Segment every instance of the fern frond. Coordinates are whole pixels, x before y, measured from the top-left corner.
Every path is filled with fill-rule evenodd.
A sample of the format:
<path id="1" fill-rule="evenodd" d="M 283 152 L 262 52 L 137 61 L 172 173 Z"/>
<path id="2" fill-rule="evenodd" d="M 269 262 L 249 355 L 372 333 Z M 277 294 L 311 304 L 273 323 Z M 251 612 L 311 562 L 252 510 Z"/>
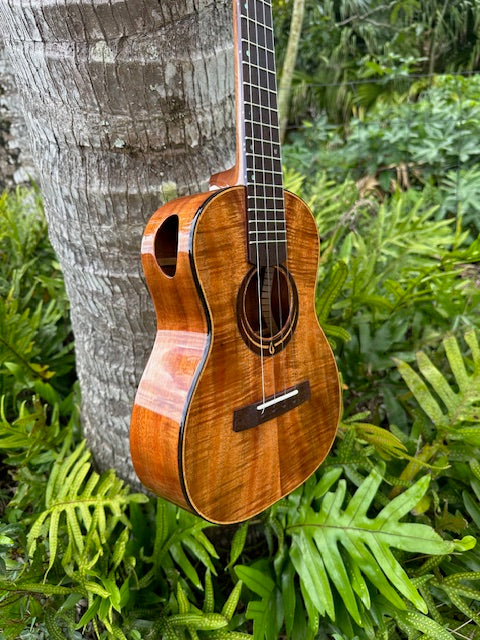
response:
<path id="1" fill-rule="evenodd" d="M 233 566 L 240 556 L 245 546 L 247 536 L 248 528 L 249 527 L 248 523 L 244 523 L 239 526 L 234 535 L 232 540 L 230 552 L 230 557 L 229 562 L 225 568 L 229 568 Z"/>
<path id="2" fill-rule="evenodd" d="M 82 561 L 82 555 L 93 540 L 97 541 L 97 547 L 106 542 L 128 504 L 132 502 L 145 502 L 148 498 L 142 494 L 130 494 L 120 481 L 110 471 L 100 476 L 91 469 L 90 452 L 85 450 L 85 444 L 83 441 L 71 454 L 64 459 L 59 458 L 53 466 L 46 491 L 45 508 L 37 517 L 27 537 L 28 554 L 33 555 L 39 539 L 43 536 L 48 537 L 50 554 L 49 563 L 47 571 L 51 569 L 56 559 L 60 535 L 64 535 L 61 523 L 66 521 L 67 543 L 64 560 L 73 558 L 79 565 Z M 115 562 L 118 562 L 118 549 Z M 123 523 L 128 525 L 128 520 Z"/>
<path id="3" fill-rule="evenodd" d="M 234 568 L 238 578 L 254 593 L 260 597 L 260 600 L 250 600 L 248 604 L 246 615 L 247 619 L 253 620 L 254 630 L 254 638 L 261 640 L 265 638 L 272 640 L 277 637 L 281 627 L 281 621 L 279 624 L 277 613 L 277 603 L 279 591 L 274 581 L 265 571 L 261 571 L 252 567 L 238 565 Z"/>
<path id="4" fill-rule="evenodd" d="M 468 331 L 465 335 L 465 341 L 469 345 L 472 357 L 471 373 L 469 372 L 455 336 L 447 336 L 442 342 L 458 391 L 453 388 L 444 375 L 432 362 L 424 352 L 418 352 L 416 357 L 420 373 L 416 372 L 411 366 L 401 360 L 395 360 L 398 369 L 405 382 L 421 408 L 439 430 L 445 432 L 448 438 L 462 441 L 466 444 L 480 445 L 480 426 L 473 426 L 480 424 L 480 348 L 474 331 Z"/>
<path id="5" fill-rule="evenodd" d="M 157 499 L 156 528 L 153 547 L 153 555 L 145 559 L 153 564 L 152 568 L 139 579 L 139 588 L 146 588 L 160 572 L 165 571 L 165 565 L 172 561 L 181 568 L 184 574 L 197 588 L 203 589 L 196 569 L 185 551 L 187 551 L 195 561 L 200 561 L 215 576 L 216 570 L 211 558 L 219 558 L 215 548 L 202 530 L 212 525 L 191 514 L 161 499 Z"/>
<path id="6" fill-rule="evenodd" d="M 345 480 L 340 480 L 335 491 L 325 494 L 319 512 L 310 506 L 305 506 L 297 511 L 287 529 L 292 539 L 290 557 L 303 584 L 318 612 L 335 620 L 334 598 L 331 583 L 335 586 L 352 618 L 360 625 L 362 621 L 358 601 L 368 602 L 367 588 L 363 575 L 378 589 L 380 593 L 398 609 L 406 609 L 400 594 L 422 612 L 427 613 L 427 608 L 423 600 L 392 552 L 392 548 L 410 552 L 424 552 L 426 548 L 431 555 L 441 555 L 451 553 L 458 543 L 444 540 L 428 525 L 400 521 L 423 497 L 429 485 L 429 477 L 425 476 L 404 492 L 394 498 L 373 518 L 367 517 L 367 511 L 377 495 L 383 477 L 377 470 L 373 470 L 360 486 L 347 505 L 343 508 L 346 492 Z M 472 546 L 472 541 L 464 538 L 464 544 Z M 348 556 L 348 564 L 343 558 Z"/>
<path id="7" fill-rule="evenodd" d="M 346 421 L 341 423 L 340 428 L 351 430 L 355 432 L 360 439 L 372 445 L 382 458 L 387 459 L 392 457 L 401 458 L 407 457 L 407 447 L 392 433 L 386 429 L 369 423 Z"/>
<path id="8" fill-rule="evenodd" d="M 348 265 L 342 260 L 338 260 L 332 270 L 329 281 L 316 300 L 316 310 L 319 321 L 322 325 L 326 320 L 334 303 L 339 296 L 348 274 Z"/>

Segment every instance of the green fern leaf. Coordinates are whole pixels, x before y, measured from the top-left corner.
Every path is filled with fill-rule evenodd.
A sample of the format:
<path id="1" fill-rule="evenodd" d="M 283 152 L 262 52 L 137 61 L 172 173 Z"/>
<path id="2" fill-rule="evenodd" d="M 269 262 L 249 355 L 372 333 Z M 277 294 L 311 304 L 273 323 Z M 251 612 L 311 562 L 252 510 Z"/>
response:
<path id="1" fill-rule="evenodd" d="M 392 433 L 386 429 L 369 423 L 349 420 L 341 423 L 340 429 L 345 429 L 354 430 L 358 437 L 368 443 L 374 446 L 382 458 L 389 459 L 392 457 L 403 458 L 407 457 L 407 447 Z"/>
<path id="2" fill-rule="evenodd" d="M 295 569 L 300 576 L 306 590 L 309 594 L 313 604 L 317 610 L 322 615 L 326 614 L 333 620 L 335 620 L 335 614 L 333 596 L 323 557 L 317 550 L 312 539 L 305 532 L 300 531 L 293 539 L 290 549 L 290 557 Z M 355 604 L 352 608 L 352 617 L 359 616 L 358 611 Z M 347 597 L 348 588 L 343 590 L 342 597 Z M 338 548 L 335 554 L 338 559 Z"/>
<path id="3" fill-rule="evenodd" d="M 27 581 L 19 581 L 17 582 L 0 580 L 0 590 L 4 591 L 26 593 L 42 594 L 46 596 L 63 595 L 63 596 L 70 595 L 74 590 L 70 588 L 46 583 L 41 583 L 39 584 Z"/>
<path id="4" fill-rule="evenodd" d="M 189 549 L 193 557 L 202 562 L 213 575 L 217 574 L 215 567 L 212 562 L 210 554 L 206 550 L 202 544 L 194 537 L 189 535 L 184 537 L 182 541 L 184 546 Z"/>
<path id="5" fill-rule="evenodd" d="M 438 640 L 455 640 L 455 637 L 444 628 L 444 627 L 434 620 L 418 612 L 409 611 L 404 613 L 399 614 L 400 619 L 407 625 L 424 633 L 426 637 Z"/>
<path id="6" fill-rule="evenodd" d="M 92 555 L 94 563 L 100 556 L 101 548 L 108 540 L 119 520 L 128 528 L 129 524 L 124 514 L 128 502 L 147 501 L 146 495 L 130 495 L 120 480 L 116 479 L 113 473 L 109 472 L 100 476 L 91 469 L 89 451 L 85 451 L 85 443 L 83 442 L 65 459 L 60 458 L 54 463 L 47 486 L 46 507 L 37 517 L 27 537 L 28 551 L 33 556 L 38 540 L 44 535 L 48 538 L 50 553 L 48 570 L 52 568 L 56 558 L 60 535 L 67 534 L 67 545 L 63 559 L 64 566 L 73 561 L 79 566 L 92 571 Z M 61 524 L 63 514 L 65 518 L 66 528 Z M 125 536 L 121 539 L 126 543 Z M 98 590 L 93 592 L 100 594 Z"/>
<path id="7" fill-rule="evenodd" d="M 243 551 L 245 545 L 248 529 L 248 523 L 244 523 L 237 528 L 233 537 L 231 545 L 229 562 L 226 568 L 232 567 L 238 559 Z"/>
<path id="8" fill-rule="evenodd" d="M 203 588 L 197 572 L 196 570 L 186 555 L 181 545 L 175 545 L 171 547 L 170 552 L 173 558 L 178 565 L 182 570 L 187 578 L 199 589 Z"/>
<path id="9" fill-rule="evenodd" d="M 231 620 L 238 605 L 242 589 L 243 582 L 239 579 L 229 596 L 222 609 L 221 613 L 227 620 Z"/>
<path id="10" fill-rule="evenodd" d="M 260 596 L 261 600 L 252 600 L 248 603 L 246 615 L 247 619 L 253 620 L 254 628 L 254 638 L 261 640 L 277 640 L 281 625 L 277 619 L 277 597 L 279 593 L 274 581 L 264 572 L 251 567 L 241 565 L 236 565 L 235 570 L 236 575 L 251 591 Z"/>
<path id="11" fill-rule="evenodd" d="M 129 532 L 128 528 L 124 528 L 120 534 L 114 545 L 112 556 L 112 570 L 115 571 L 121 563 L 124 558 L 129 538 Z"/>
<path id="12" fill-rule="evenodd" d="M 331 339 L 337 338 L 345 342 L 349 342 L 351 339 L 351 334 L 346 330 L 342 327 L 334 325 L 327 323 L 322 323 L 322 328 L 327 336 Z"/>
<path id="13" fill-rule="evenodd" d="M 56 510 L 51 513 L 49 532 L 50 556 L 47 572 L 50 570 L 54 563 L 56 557 L 56 553 L 58 544 L 58 529 L 60 517 L 61 513 L 57 510 Z"/>
<path id="14" fill-rule="evenodd" d="M 422 498 L 429 486 L 429 476 L 425 476 L 404 492 L 393 499 L 373 518 L 367 517 L 367 512 L 378 491 L 383 476 L 374 469 L 360 486 L 347 505 L 343 508 L 346 492 L 346 483 L 341 479 L 335 491 L 325 494 L 319 512 L 308 506 L 298 509 L 286 531 L 292 536 L 291 559 L 318 612 L 336 619 L 330 582 L 334 584 L 340 594 L 349 613 L 357 623 L 361 623 L 360 610 L 356 603 L 358 597 L 365 603 L 369 601 L 366 584 L 362 575 L 377 587 L 381 594 L 399 609 L 405 609 L 405 604 L 399 593 L 414 604 L 417 609 L 426 613 L 428 608 L 390 549 L 395 548 L 410 552 L 427 552 L 433 555 L 448 554 L 457 548 L 457 543 L 443 540 L 430 526 L 400 521 Z M 346 554 L 350 562 L 345 563 L 343 558 Z"/>
<path id="15" fill-rule="evenodd" d="M 179 613 L 171 616 L 169 618 L 170 623 L 175 626 L 191 626 L 198 630 L 206 630 L 204 631 L 219 629 L 226 626 L 228 622 L 221 614 L 210 613 L 208 614 L 184 613 L 183 614 Z"/>
<path id="16" fill-rule="evenodd" d="M 470 346 L 473 362 L 473 371 L 469 373 L 466 366 L 457 341 L 454 336 L 447 336 L 443 341 L 445 352 L 458 389 L 454 390 L 443 374 L 431 361 L 425 353 L 417 352 L 417 362 L 420 374 L 404 362 L 396 359 L 396 364 L 399 371 L 411 392 L 422 409 L 437 428 L 446 432 L 447 437 L 477 446 L 480 445 L 480 426 L 472 426 L 480 422 L 480 351 L 475 333 L 470 331 L 465 334 L 465 341 Z"/>
<path id="17" fill-rule="evenodd" d="M 207 570 L 205 574 L 205 594 L 203 610 L 204 613 L 212 613 L 214 610 L 214 596 L 212 579 L 210 570 Z"/>
<path id="18" fill-rule="evenodd" d="M 348 266 L 343 260 L 339 260 L 335 265 L 333 269 L 328 283 L 316 300 L 316 310 L 319 321 L 323 327 L 323 324 L 327 318 L 333 305 L 338 297 L 344 284 L 348 274 Z"/>
<path id="19" fill-rule="evenodd" d="M 50 637 L 54 640 L 64 640 L 65 637 L 61 629 L 56 622 L 54 614 L 48 609 L 45 614 L 45 625 Z"/>

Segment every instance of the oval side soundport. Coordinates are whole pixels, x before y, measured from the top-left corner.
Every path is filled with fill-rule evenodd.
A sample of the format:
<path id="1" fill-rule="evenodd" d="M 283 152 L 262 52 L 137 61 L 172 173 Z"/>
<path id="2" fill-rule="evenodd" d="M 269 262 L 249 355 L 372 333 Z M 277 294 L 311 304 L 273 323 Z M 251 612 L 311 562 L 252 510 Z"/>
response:
<path id="1" fill-rule="evenodd" d="M 155 237 L 154 250 L 157 263 L 161 270 L 167 277 L 171 278 L 175 275 L 177 266 L 178 248 L 179 219 L 178 215 L 171 215 L 165 219 L 157 231 Z"/>

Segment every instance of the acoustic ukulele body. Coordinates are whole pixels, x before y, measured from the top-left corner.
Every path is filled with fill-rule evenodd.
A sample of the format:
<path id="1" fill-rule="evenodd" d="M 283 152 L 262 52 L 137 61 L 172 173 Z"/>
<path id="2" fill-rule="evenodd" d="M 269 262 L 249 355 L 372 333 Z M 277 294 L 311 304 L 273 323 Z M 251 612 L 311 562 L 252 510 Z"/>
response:
<path id="1" fill-rule="evenodd" d="M 335 361 L 315 315 L 314 298 L 319 252 L 317 230 L 311 213 L 300 199 L 285 191 L 285 215 L 288 245 L 287 261 L 270 269 L 270 300 L 260 308 L 254 301 L 260 291 L 256 268 L 246 260 L 245 186 L 237 186 L 216 192 L 178 199 L 158 209 L 146 227 L 142 247 L 142 261 L 159 323 L 155 343 L 136 395 L 131 424 L 131 453 L 137 475 L 150 490 L 212 522 L 225 524 L 243 521 L 262 511 L 298 486 L 315 471 L 330 449 L 337 427 L 340 408 L 339 384 Z M 264 309 L 267 325 L 259 324 Z"/>

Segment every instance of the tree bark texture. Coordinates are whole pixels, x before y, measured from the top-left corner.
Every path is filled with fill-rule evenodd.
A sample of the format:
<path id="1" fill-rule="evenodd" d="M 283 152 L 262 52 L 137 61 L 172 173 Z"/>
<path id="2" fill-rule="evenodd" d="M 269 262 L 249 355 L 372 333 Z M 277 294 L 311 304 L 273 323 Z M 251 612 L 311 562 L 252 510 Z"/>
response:
<path id="1" fill-rule="evenodd" d="M 135 390 L 154 340 L 153 307 L 143 280 L 139 252 L 143 226 L 156 208 L 174 196 L 206 190 L 209 175 L 227 167 L 234 159 L 234 120 L 231 0 L 0 0 L 0 22 L 7 52 L 24 102 L 26 120 L 45 202 L 51 240 L 64 272 L 76 345 L 77 370 L 81 387 L 84 431 L 100 468 L 114 467 L 122 477 L 136 485 L 129 454 L 128 429 Z"/>
<path id="2" fill-rule="evenodd" d="M 29 181 L 36 178 L 30 151 L 28 137 L 18 94 L 12 73 L 6 57 L 5 49 L 1 39 L 3 33 L 0 29 L 0 191 Z"/>

